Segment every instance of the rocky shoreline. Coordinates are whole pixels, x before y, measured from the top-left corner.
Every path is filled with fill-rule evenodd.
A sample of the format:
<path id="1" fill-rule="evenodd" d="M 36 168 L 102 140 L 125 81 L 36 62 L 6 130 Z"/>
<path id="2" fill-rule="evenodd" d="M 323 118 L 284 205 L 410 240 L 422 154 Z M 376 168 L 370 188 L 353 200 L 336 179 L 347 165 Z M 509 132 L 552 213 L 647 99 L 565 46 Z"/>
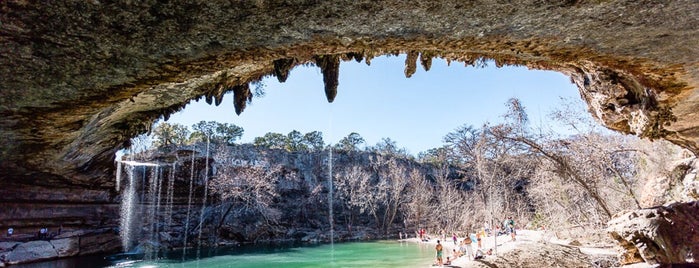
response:
<path id="1" fill-rule="evenodd" d="M 45 261 L 49 260 L 103 253 L 117 252 L 121 247 L 118 234 L 111 228 L 102 228 L 100 229 L 73 231 L 60 234 L 50 238 L 38 240 L 27 240 L 21 236 L 16 236 L 16 238 L 8 237 L 4 238 L 0 244 L 0 267 L 17 264 Z"/>

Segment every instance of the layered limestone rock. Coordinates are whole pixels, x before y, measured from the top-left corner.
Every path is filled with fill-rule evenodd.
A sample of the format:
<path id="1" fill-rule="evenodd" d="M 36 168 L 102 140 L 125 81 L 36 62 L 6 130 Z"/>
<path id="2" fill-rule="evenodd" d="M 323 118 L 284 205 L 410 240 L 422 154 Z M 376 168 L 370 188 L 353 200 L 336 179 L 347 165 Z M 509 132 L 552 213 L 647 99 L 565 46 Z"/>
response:
<path id="1" fill-rule="evenodd" d="M 699 252 L 699 201 L 684 203 L 677 203 L 669 205 L 629 212 L 617 217 L 608 223 L 608 233 L 622 246 L 623 251 L 620 257 L 621 265 L 645 261 L 651 264 L 670 264 L 695 263 Z"/>
<path id="2" fill-rule="evenodd" d="M 5 262 L 9 264 L 13 264 L 22 263 L 30 261 L 37 261 L 55 258 L 59 255 L 56 250 L 50 242 L 46 241 L 33 241 L 24 243 L 17 245 L 14 249 L 4 256 Z"/>
<path id="3" fill-rule="evenodd" d="M 115 252 L 121 247 L 117 235 L 112 228 L 103 228 L 90 231 L 81 231 L 69 232 L 58 235 L 53 234 L 51 238 L 21 242 L 0 242 L 0 265 L 9 264 L 16 264 L 41 261 L 64 257 L 68 257 L 101 253 Z"/>
<path id="4" fill-rule="evenodd" d="M 267 75 L 275 75 L 283 82 L 295 65 L 311 63 L 321 67 L 326 84 L 325 91 L 329 102 L 337 95 L 339 60 L 369 60 L 379 55 L 407 53 L 406 76 L 412 75 L 417 59 L 427 70 L 433 57 L 474 64 L 493 58 L 497 65 L 513 64 L 564 72 L 577 84 L 592 113 L 612 129 L 653 138 L 665 138 L 698 152 L 699 128 L 698 108 L 699 56 L 699 3 L 690 0 L 661 3 L 630 1 L 530 1 L 513 4 L 494 2 L 412 1 L 273 1 L 177 3 L 144 2 L 134 3 L 71 2 L 49 5 L 40 2 L 4 1 L 0 6 L 2 56 L 0 60 L 0 99 L 1 169 L 8 174 L 4 180 L 22 180 L 42 173 L 57 174 L 76 184 L 104 185 L 112 165 L 114 152 L 128 143 L 129 138 L 146 131 L 154 120 L 180 109 L 194 98 L 205 97 L 209 102 L 221 103 L 223 93 L 233 91 L 238 114 L 252 97 L 248 84 Z"/>

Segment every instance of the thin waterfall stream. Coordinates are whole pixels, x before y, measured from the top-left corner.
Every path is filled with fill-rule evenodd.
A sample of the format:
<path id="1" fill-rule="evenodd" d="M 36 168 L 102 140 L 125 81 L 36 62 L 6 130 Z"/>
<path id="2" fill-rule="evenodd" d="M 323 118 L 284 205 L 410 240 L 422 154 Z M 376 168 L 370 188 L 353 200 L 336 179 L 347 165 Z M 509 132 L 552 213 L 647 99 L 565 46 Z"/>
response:
<path id="1" fill-rule="evenodd" d="M 116 181 L 115 185 L 116 191 L 117 192 L 121 191 L 120 190 L 121 177 L 122 169 L 122 162 L 118 159 L 115 161 L 117 162 Z"/>
<path id="2" fill-rule="evenodd" d="M 166 215 L 168 231 L 171 230 L 172 226 L 173 198 L 174 200 L 174 185 L 177 163 L 175 160 L 172 164 L 171 172 L 170 172 L 168 180 L 166 203 Z"/>
<path id="3" fill-rule="evenodd" d="M 151 237 L 152 241 L 157 242 L 156 247 L 155 255 L 153 259 L 158 259 L 160 248 L 159 238 L 160 236 L 160 219 L 162 215 L 161 211 L 162 187 L 163 182 L 162 181 L 162 173 L 165 171 L 160 172 L 160 165 L 157 168 L 159 172 L 156 172 L 157 176 L 156 175 L 157 185 L 157 196 L 156 200 L 155 209 L 156 214 L 154 220 L 154 235 Z"/>
<path id="4" fill-rule="evenodd" d="M 328 151 L 328 209 L 329 221 L 330 233 L 331 255 L 331 261 L 334 261 L 335 257 L 334 246 L 334 214 L 333 207 L 334 201 L 333 168 L 333 152 L 332 143 L 330 143 Z M 332 138 L 332 105 L 329 105 L 329 118 L 328 135 Z"/>
<path id="5" fill-rule="evenodd" d="M 205 159 L 204 190 L 203 199 L 200 213 L 199 224 L 198 228 L 199 228 L 198 238 L 197 255 L 197 259 L 200 259 L 202 234 L 203 228 L 204 215 L 207 202 L 208 188 L 208 176 L 209 158 L 210 136 L 211 135 L 207 136 L 207 141 L 205 153 L 206 158 Z"/>
<path id="6" fill-rule="evenodd" d="M 191 206 L 193 191 L 194 174 L 195 156 L 195 147 L 193 146 L 191 153 L 191 165 L 190 167 L 191 171 L 189 189 L 188 199 L 187 210 L 185 221 L 184 239 L 183 246 L 183 251 L 182 258 L 184 262 L 186 255 L 187 245 L 187 241 L 189 229 L 189 224 L 190 220 Z"/>
<path id="7" fill-rule="evenodd" d="M 129 182 L 128 183 L 127 188 L 123 195 L 120 213 L 121 214 L 120 221 L 120 235 L 122 243 L 122 247 L 125 252 L 127 252 L 130 250 L 131 238 L 131 230 L 133 214 L 133 210 L 135 199 L 135 189 L 134 170 L 134 166 L 127 166 L 128 178 Z"/>

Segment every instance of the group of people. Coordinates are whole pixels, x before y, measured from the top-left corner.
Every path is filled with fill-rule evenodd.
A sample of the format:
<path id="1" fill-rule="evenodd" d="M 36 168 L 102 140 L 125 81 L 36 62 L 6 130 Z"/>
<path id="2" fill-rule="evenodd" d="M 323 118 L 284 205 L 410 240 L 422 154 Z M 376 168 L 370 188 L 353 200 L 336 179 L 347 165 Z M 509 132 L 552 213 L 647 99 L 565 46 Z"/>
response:
<path id="1" fill-rule="evenodd" d="M 474 242 L 471 237 L 468 236 L 459 242 L 456 232 L 452 236 L 452 240 L 455 246 L 450 255 L 445 257 L 444 247 L 439 239 L 437 241 L 437 245 L 435 246 L 436 254 L 436 262 L 434 265 L 440 266 L 449 265 L 456 259 L 465 256 L 470 260 L 476 260 L 485 258 L 486 255 L 492 255 L 492 248 L 485 250 L 482 244 L 482 238 L 486 237 L 489 232 L 486 232 L 487 228 L 484 228 L 475 234 L 475 241 L 477 244 L 477 248 L 474 253 L 472 245 Z M 515 223 L 511 216 L 502 222 L 502 230 L 511 236 L 512 241 L 515 241 Z M 429 239 L 426 235 L 424 229 L 421 229 L 417 232 L 421 241 L 425 241 Z M 442 234 L 442 239 L 446 239 L 446 235 Z"/>
<path id="2" fill-rule="evenodd" d="M 436 254 L 436 262 L 434 265 L 440 266 L 445 265 L 450 265 L 452 261 L 464 256 L 470 260 L 474 260 L 483 259 L 487 255 L 492 255 L 492 248 L 485 251 L 480 247 L 474 251 L 472 245 L 472 240 L 468 237 L 458 242 L 458 247 L 452 249 L 451 255 L 445 257 L 444 246 L 442 245 L 440 240 L 437 240 L 437 245 L 435 246 Z"/>
<path id="3" fill-rule="evenodd" d="M 45 239 L 50 238 L 56 235 L 60 235 L 62 231 L 63 227 L 62 225 L 58 228 L 57 233 L 49 233 L 49 229 L 45 227 L 40 228 L 38 232 L 36 234 L 36 238 L 41 239 Z M 10 226 L 7 230 L 7 234 L 6 232 L 7 237 L 12 237 L 15 232 L 14 228 Z"/>

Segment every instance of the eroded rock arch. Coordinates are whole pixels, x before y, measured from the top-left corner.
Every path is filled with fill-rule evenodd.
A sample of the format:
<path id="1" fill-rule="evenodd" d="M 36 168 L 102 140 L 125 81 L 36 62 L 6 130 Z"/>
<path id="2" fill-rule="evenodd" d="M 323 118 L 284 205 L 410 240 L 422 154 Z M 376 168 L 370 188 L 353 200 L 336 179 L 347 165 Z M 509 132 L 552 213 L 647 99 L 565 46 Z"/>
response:
<path id="1" fill-rule="evenodd" d="M 249 93 L 246 85 L 269 74 L 282 79 L 294 65 L 312 63 L 320 66 L 326 74 L 326 92 L 332 97 L 334 72 L 339 60 L 364 59 L 386 54 L 408 53 L 406 74 L 421 64 L 427 66 L 433 56 L 469 64 L 482 59 L 492 59 L 498 64 L 514 64 L 566 73 L 577 84 L 592 113 L 609 128 L 654 139 L 665 138 L 699 154 L 699 26 L 699 2 L 690 0 L 663 2 L 622 0 L 618 1 L 563 1 L 529 0 L 513 4 L 496 1 L 372 1 L 259 0 L 255 1 L 195 1 L 185 2 L 149 1 L 130 2 L 82 1 L 47 4 L 29 1 L 5 1 L 0 4 L 0 136 L 0 167 L 3 183 L 41 182 L 47 185 L 62 183 L 103 190 L 110 189 L 114 153 L 133 136 L 146 131 L 154 120 L 182 108 L 188 101 L 203 96 L 215 103 L 225 91 L 235 91 L 238 110 L 242 110 Z"/>

